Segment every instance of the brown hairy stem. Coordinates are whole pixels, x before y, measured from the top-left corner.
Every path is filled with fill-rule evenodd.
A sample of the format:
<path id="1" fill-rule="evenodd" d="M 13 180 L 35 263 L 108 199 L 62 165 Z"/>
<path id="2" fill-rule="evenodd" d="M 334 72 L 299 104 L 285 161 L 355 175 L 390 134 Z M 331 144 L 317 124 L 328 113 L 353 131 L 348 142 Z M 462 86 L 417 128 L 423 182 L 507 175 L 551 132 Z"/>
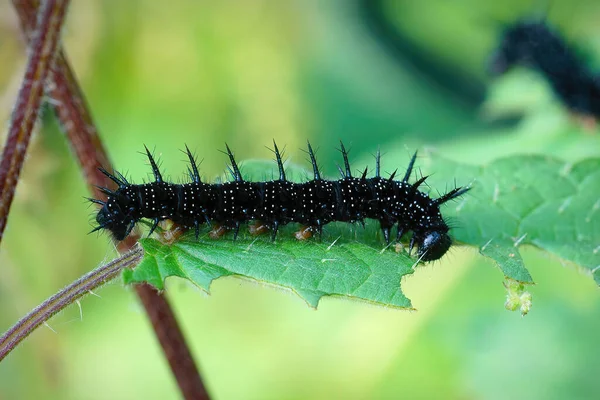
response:
<path id="1" fill-rule="evenodd" d="M 94 197 L 100 199 L 105 199 L 105 195 L 95 186 L 106 186 L 111 184 L 97 168 L 101 166 L 108 168 L 110 164 L 85 100 L 66 56 L 59 45 L 56 56 L 54 66 L 46 85 L 46 93 L 52 100 L 52 106 L 74 152 L 81 167 L 87 182 Z M 19 16 L 22 27 L 27 37 L 31 39 L 36 25 L 36 12 L 39 4 L 39 0 L 12 0 Z"/>
<path id="2" fill-rule="evenodd" d="M 105 195 L 97 189 L 97 186 L 111 187 L 112 183 L 108 178 L 99 172 L 98 167 L 102 166 L 111 172 L 110 162 L 98 134 L 85 100 L 63 50 L 57 47 L 54 67 L 45 83 L 46 93 L 53 99 L 52 104 L 59 121 L 78 160 L 93 196 L 98 199 L 105 199 Z M 183 394 L 186 399 L 205 399 L 209 398 L 191 354 L 173 312 L 165 298 L 152 288 L 145 285 L 136 285 L 135 289 L 145 308 L 157 336 Z M 23 29 L 30 41 L 35 39 L 36 16 L 39 0 L 12 0 L 20 19 Z M 135 247 L 139 234 L 134 234 L 118 245 L 119 252 L 124 253 Z"/>
<path id="3" fill-rule="evenodd" d="M 0 164 L 0 241 L 5 229 L 10 208 L 34 125 L 38 117 L 44 91 L 44 84 L 50 72 L 59 41 L 60 31 L 69 0 L 47 0 L 40 8 L 37 20 L 37 28 L 32 36 L 26 70 L 9 125 L 9 129 Z"/>
<path id="4" fill-rule="evenodd" d="M 143 256 L 143 249 L 138 244 L 135 248 L 109 263 L 98 268 L 88 273 L 50 297 L 19 321 L 4 334 L 0 339 L 0 361 L 4 359 L 12 350 L 34 330 L 53 316 L 86 294 L 113 279 L 125 268 L 131 268 L 139 263 Z"/>
<path id="5" fill-rule="evenodd" d="M 174 374 L 181 391 L 186 399 L 209 399 L 209 396 L 203 384 L 202 380 L 198 378 L 200 374 L 190 354 L 182 333 L 179 329 L 163 329 L 162 326 L 178 326 L 176 318 L 165 296 L 159 294 L 157 290 L 151 286 L 146 284 L 140 284 L 135 286 L 137 294 L 146 308 L 148 316 L 155 330 L 157 337 L 163 348 L 165 355 Z"/>

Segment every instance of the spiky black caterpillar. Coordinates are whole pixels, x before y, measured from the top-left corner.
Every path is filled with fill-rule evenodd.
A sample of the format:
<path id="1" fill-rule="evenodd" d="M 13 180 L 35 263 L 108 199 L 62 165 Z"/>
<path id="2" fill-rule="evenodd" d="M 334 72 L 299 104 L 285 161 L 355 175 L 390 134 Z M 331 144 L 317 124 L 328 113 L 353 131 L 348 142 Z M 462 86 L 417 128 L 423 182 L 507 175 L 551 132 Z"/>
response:
<path id="1" fill-rule="evenodd" d="M 577 113 L 596 118 L 600 118 L 600 78 L 580 60 L 557 31 L 553 30 L 544 20 L 520 20 L 505 29 L 498 47 L 490 59 L 489 69 L 492 74 L 501 75 L 514 66 L 521 65 L 529 67 L 540 72 L 547 80 L 556 94 L 569 109 Z"/>
<path id="2" fill-rule="evenodd" d="M 389 244 L 391 227 L 398 225 L 397 240 L 405 233 L 412 231 L 410 250 L 417 244 L 419 259 L 425 261 L 437 260 L 445 254 L 452 242 L 448 234 L 449 228 L 439 210 L 440 205 L 465 193 L 470 188 L 458 187 L 434 200 L 418 189 L 427 177 L 421 178 L 411 185 L 408 181 L 412 172 L 416 157 L 415 152 L 402 180 L 394 180 L 396 171 L 388 178 L 380 177 L 380 152 L 377 153 L 375 177 L 367 178 L 367 168 L 359 178 L 352 176 L 347 153 L 342 143 L 341 148 L 345 168 L 340 170 L 342 178 L 336 181 L 322 179 L 312 148 L 308 143 L 308 150 L 315 178 L 305 183 L 294 183 L 287 180 L 280 152 L 274 142 L 274 150 L 279 172 L 279 179 L 265 182 L 248 182 L 243 180 L 232 151 L 226 146 L 233 181 L 219 184 L 202 183 L 194 157 L 185 146 L 190 165 L 189 173 L 192 183 L 178 184 L 164 182 L 156 163 L 146 147 L 146 151 L 156 182 L 138 185 L 130 184 L 122 174 L 101 171 L 119 186 L 115 191 L 101 188 L 108 197 L 106 201 L 91 200 L 102 206 L 95 219 L 99 225 L 93 230 L 108 229 L 116 240 L 122 240 L 128 235 L 139 220 L 145 218 L 153 220 L 152 233 L 161 220 L 169 219 L 186 228 L 194 228 L 198 238 L 200 224 L 214 222 L 233 231 L 236 238 L 241 224 L 252 220 L 259 221 L 271 230 L 273 241 L 280 226 L 295 222 L 321 233 L 323 226 L 333 221 L 362 222 L 367 218 L 379 220 L 385 239 Z"/>

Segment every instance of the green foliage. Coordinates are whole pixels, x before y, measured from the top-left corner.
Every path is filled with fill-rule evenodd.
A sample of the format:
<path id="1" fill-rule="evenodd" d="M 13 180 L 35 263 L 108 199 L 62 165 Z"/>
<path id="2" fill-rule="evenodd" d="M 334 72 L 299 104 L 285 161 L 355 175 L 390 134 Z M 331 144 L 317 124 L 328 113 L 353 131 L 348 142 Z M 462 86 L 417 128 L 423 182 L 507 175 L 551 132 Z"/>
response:
<path id="1" fill-rule="evenodd" d="M 378 250 L 358 242 L 344 244 L 330 243 L 310 243 L 287 239 L 282 240 L 278 243 L 271 243 L 264 239 L 242 238 L 233 243 L 230 239 L 218 240 L 202 239 L 197 242 L 193 239 L 182 240 L 170 246 L 165 246 L 152 239 L 141 240 L 146 253 L 144 261 L 133 271 L 128 271 L 125 277 L 126 282 L 146 281 L 162 289 L 164 279 L 169 276 L 177 276 L 188 279 L 208 292 L 211 281 L 221 276 L 235 275 L 288 288 L 300 295 L 309 305 L 316 307 L 321 297 L 325 295 L 345 296 L 400 308 L 411 308 L 410 302 L 400 291 L 400 281 L 403 276 L 413 272 L 412 266 L 413 262 L 407 255 Z"/>
<path id="2" fill-rule="evenodd" d="M 532 284 L 533 280 L 519 253 L 519 247 L 526 244 L 534 245 L 563 259 L 579 265 L 600 283 L 600 271 L 594 269 L 600 264 L 600 257 L 595 240 L 600 237 L 600 185 L 600 159 L 591 159 L 570 165 L 548 157 L 536 156 L 513 156 L 497 160 L 486 166 L 467 166 L 432 154 L 418 160 L 427 165 L 427 172 L 440 171 L 431 178 L 432 187 L 442 187 L 443 182 L 471 182 L 472 190 L 452 204 L 445 206 L 443 213 L 454 227 L 452 234 L 456 241 L 477 247 L 481 254 L 493 260 L 507 278 L 520 284 Z M 222 276 L 235 275 L 289 288 L 306 300 L 311 306 L 316 307 L 320 298 L 325 295 L 346 296 L 393 307 L 410 308 L 411 304 L 401 291 L 401 277 L 412 273 L 415 261 L 402 251 L 395 252 L 396 246 L 385 249 L 372 224 L 366 230 L 350 237 L 348 225 L 333 225 L 328 228 L 322 242 L 315 240 L 300 242 L 293 238 L 288 229 L 280 234 L 277 243 L 272 243 L 265 237 L 255 238 L 245 234 L 235 242 L 230 239 L 210 240 L 204 233 L 198 242 L 190 235 L 170 246 L 151 239 L 141 241 L 147 254 L 142 264 L 125 275 L 126 282 L 148 282 L 162 289 L 165 277 L 176 276 L 186 278 L 208 292 L 211 281 Z M 267 163 L 254 161 L 244 164 L 245 174 L 258 179 L 271 178 Z M 295 180 L 302 180 L 307 174 L 297 167 L 288 167 L 288 174 Z M 392 163 L 401 166 L 404 161 Z"/>
<path id="3" fill-rule="evenodd" d="M 600 159 L 587 159 L 574 164 L 566 163 L 550 157 L 534 155 L 504 157 L 482 167 L 464 165 L 445 160 L 435 155 L 430 155 L 428 172 L 435 172 L 432 187 L 442 187 L 443 182 L 450 182 L 455 176 L 459 183 L 472 178 L 472 190 L 443 213 L 457 219 L 457 228 L 453 230 L 453 237 L 460 242 L 478 247 L 481 254 L 494 260 L 506 277 L 524 283 L 533 283 L 533 279 L 524 265 L 518 248 L 523 245 L 533 245 L 579 266 L 600 284 L 600 271 L 596 269 L 600 262 L 598 243 L 600 236 L 600 187 Z"/>
<path id="4" fill-rule="evenodd" d="M 456 231 L 455 237 L 462 242 L 477 246 L 482 254 L 493 259 L 507 277 L 525 283 L 534 283 L 518 252 L 518 246 L 529 244 L 536 246 L 565 260 L 579 265 L 600 284 L 600 271 L 596 269 L 600 262 L 600 254 L 597 247 L 600 236 L 600 185 L 600 159 L 591 159 L 572 164 L 565 163 L 549 157 L 539 156 L 514 156 L 497 160 L 486 166 L 470 168 L 475 180 L 473 191 L 465 199 L 460 214 L 460 223 L 464 228 Z"/>

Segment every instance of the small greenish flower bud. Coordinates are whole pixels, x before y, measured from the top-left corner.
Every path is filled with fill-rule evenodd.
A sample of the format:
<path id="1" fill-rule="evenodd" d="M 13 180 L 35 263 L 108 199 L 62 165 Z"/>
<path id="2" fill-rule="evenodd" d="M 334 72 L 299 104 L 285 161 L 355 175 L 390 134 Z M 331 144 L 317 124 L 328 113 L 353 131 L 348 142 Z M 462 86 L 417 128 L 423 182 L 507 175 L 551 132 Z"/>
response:
<path id="1" fill-rule="evenodd" d="M 510 311 L 515 311 L 520 310 L 523 316 L 527 314 L 530 310 L 532 305 L 532 294 L 525 290 L 525 285 L 522 283 L 512 279 L 506 278 L 504 282 L 504 285 L 507 291 L 507 298 L 505 304 L 505 308 Z"/>

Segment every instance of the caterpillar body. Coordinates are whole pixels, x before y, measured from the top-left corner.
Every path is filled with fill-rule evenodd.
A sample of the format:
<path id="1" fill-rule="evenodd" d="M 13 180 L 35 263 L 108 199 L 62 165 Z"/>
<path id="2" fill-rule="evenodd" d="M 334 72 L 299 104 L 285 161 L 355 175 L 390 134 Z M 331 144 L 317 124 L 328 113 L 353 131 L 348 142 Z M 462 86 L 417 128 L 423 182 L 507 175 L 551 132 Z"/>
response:
<path id="1" fill-rule="evenodd" d="M 312 148 L 308 142 L 308 152 L 312 166 L 314 179 L 303 183 L 295 183 L 287 180 L 281 154 L 274 141 L 274 152 L 279 174 L 279 179 L 262 182 L 250 182 L 243 179 L 233 154 L 226 144 L 226 150 L 230 163 L 231 182 L 210 184 L 201 181 L 195 159 L 186 145 L 190 166 L 188 170 L 192 182 L 180 184 L 165 182 L 150 151 L 145 148 L 155 179 L 154 183 L 132 184 L 119 172 L 112 174 L 102 168 L 103 173 L 119 186 L 115 191 L 101 188 L 107 196 L 106 201 L 90 199 L 101 206 L 96 218 L 98 225 L 93 231 L 104 229 L 110 231 L 116 240 L 124 240 L 141 218 L 153 220 L 150 235 L 161 220 L 168 219 L 185 228 L 194 229 L 197 237 L 201 225 L 211 223 L 232 231 L 237 238 L 241 224 L 256 220 L 269 229 L 274 240 L 280 227 L 293 222 L 298 223 L 307 228 L 299 238 L 309 237 L 312 231 L 321 233 L 324 225 L 335 221 L 363 223 L 366 218 L 380 221 L 384 238 L 389 244 L 392 227 L 397 226 L 396 240 L 411 231 L 410 250 L 417 244 L 419 260 L 430 261 L 441 258 L 452 245 L 448 226 L 440 211 L 440 205 L 467 192 L 468 187 L 457 187 L 434 199 L 418 189 L 428 177 L 422 177 L 413 183 L 409 183 L 416 158 L 415 152 L 402 179 L 395 181 L 396 171 L 388 178 L 381 177 L 380 152 L 376 156 L 375 176 L 367 178 L 367 169 L 358 177 L 352 176 L 346 148 L 341 144 L 344 168 L 339 168 L 342 176 L 339 180 L 322 179 Z"/>
<path id="2" fill-rule="evenodd" d="M 522 65 L 538 71 L 545 77 L 560 100 L 573 112 L 586 116 L 596 118 L 600 117 L 600 77 L 588 68 L 577 56 L 558 32 L 542 20 L 524 20 L 518 21 L 506 28 L 501 38 L 500 43 L 490 59 L 489 70 L 494 75 L 500 75 L 517 65 Z"/>

